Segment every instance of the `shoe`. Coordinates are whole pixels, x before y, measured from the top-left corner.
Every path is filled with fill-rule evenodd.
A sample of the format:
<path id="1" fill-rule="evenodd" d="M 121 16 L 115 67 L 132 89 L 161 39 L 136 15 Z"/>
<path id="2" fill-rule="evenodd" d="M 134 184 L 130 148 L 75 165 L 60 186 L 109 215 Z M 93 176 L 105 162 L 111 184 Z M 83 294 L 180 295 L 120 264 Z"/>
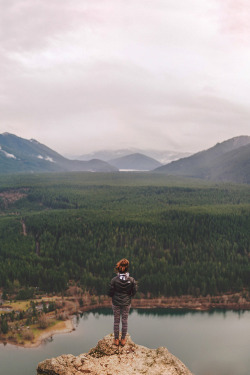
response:
<path id="1" fill-rule="evenodd" d="M 119 339 L 114 339 L 113 342 L 114 345 L 119 346 Z"/>
<path id="2" fill-rule="evenodd" d="M 121 345 L 124 346 L 126 342 L 126 339 L 121 339 Z"/>

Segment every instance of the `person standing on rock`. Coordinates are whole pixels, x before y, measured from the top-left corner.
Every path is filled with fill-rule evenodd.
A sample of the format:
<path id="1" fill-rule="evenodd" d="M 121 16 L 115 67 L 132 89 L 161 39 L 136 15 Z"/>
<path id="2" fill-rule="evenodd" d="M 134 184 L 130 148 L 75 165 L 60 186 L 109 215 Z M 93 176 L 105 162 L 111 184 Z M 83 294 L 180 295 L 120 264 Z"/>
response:
<path id="1" fill-rule="evenodd" d="M 117 272 L 117 276 L 112 279 L 109 286 L 108 293 L 109 296 L 112 297 L 112 306 L 114 317 L 114 344 L 118 346 L 119 344 L 119 335 L 120 319 L 122 316 L 122 326 L 121 345 L 124 346 L 126 342 L 126 336 L 128 328 L 128 318 L 129 312 L 131 305 L 131 298 L 136 294 L 137 288 L 137 284 L 134 278 L 129 275 L 128 271 L 129 265 L 129 261 L 126 259 L 122 259 L 116 264 L 115 271 Z"/>

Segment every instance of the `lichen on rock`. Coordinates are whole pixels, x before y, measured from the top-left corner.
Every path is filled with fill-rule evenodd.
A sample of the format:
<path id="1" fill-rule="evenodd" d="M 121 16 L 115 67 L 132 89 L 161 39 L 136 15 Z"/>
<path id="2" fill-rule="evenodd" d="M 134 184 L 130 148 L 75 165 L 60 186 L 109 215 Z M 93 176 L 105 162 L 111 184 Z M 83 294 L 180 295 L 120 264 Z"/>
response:
<path id="1" fill-rule="evenodd" d="M 82 354 L 76 357 L 72 355 L 63 355 L 56 358 L 49 359 L 39 363 L 37 370 L 37 375 L 80 375 L 84 374 L 101 375 L 134 375 L 138 374 L 155 375 L 192 375 L 192 373 L 187 369 L 183 363 L 170 353 L 166 348 L 162 347 L 155 349 L 151 349 L 135 344 L 128 334 L 126 343 L 124 347 L 120 346 L 118 347 L 113 345 L 113 334 L 106 336 L 97 343 L 96 347 L 91 349 L 88 353 Z"/>

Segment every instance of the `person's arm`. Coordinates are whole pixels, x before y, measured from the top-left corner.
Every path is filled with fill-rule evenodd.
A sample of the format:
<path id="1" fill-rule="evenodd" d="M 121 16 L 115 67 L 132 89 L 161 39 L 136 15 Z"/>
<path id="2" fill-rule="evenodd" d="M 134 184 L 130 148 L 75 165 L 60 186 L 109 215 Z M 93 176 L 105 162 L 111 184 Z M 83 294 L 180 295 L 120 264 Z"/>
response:
<path id="1" fill-rule="evenodd" d="M 114 283 L 114 279 L 113 278 L 109 284 L 107 292 L 107 295 L 111 297 L 114 295 L 115 287 Z"/>

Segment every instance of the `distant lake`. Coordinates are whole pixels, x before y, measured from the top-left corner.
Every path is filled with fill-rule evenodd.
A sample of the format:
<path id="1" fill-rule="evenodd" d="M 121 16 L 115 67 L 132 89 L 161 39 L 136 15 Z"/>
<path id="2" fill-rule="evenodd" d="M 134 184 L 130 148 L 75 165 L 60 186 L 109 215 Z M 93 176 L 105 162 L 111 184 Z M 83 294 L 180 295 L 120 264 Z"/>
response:
<path id="1" fill-rule="evenodd" d="M 138 344 L 153 348 L 164 346 L 177 357 L 196 375 L 250 375 L 250 311 L 241 312 L 225 311 L 201 312 L 187 312 L 178 310 L 154 309 L 133 309 L 129 317 L 129 332 L 134 342 Z M 38 362 L 48 358 L 55 357 L 62 354 L 69 354 L 78 355 L 85 352 L 96 345 L 99 339 L 112 332 L 113 318 L 111 309 L 100 309 L 85 313 L 79 318 L 73 318 L 77 329 L 71 333 L 55 335 L 52 340 L 48 340 L 38 348 L 26 349 L 13 346 L 0 344 L 0 375 L 35 375 Z"/>

